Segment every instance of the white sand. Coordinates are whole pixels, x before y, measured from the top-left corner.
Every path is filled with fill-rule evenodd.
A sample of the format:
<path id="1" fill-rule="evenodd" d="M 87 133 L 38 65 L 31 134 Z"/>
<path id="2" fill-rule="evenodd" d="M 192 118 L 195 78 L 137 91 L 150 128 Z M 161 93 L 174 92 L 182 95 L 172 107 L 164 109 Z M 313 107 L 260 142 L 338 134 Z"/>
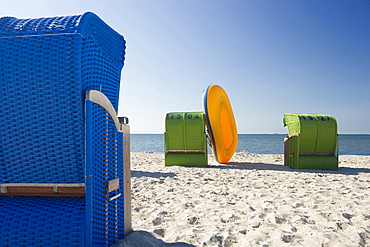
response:
<path id="1" fill-rule="evenodd" d="M 141 153 L 132 153 L 132 223 L 134 232 L 125 239 L 120 241 L 117 246 L 255 246 L 370 246 L 370 156 L 340 156 L 340 169 L 336 171 L 314 170 L 296 170 L 283 166 L 283 155 L 261 155 L 244 152 L 237 153 L 227 165 L 219 165 L 210 154 L 209 159 L 209 167 L 164 167 L 164 154 Z"/>

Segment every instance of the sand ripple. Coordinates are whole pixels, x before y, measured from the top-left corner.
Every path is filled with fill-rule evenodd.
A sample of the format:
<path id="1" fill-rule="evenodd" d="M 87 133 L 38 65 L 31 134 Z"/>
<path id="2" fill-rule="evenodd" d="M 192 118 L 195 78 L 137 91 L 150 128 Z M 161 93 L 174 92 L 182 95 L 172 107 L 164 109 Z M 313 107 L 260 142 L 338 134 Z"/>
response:
<path id="1" fill-rule="evenodd" d="M 209 167 L 164 167 L 163 154 L 147 153 L 132 153 L 132 205 L 134 234 L 121 241 L 120 246 L 290 246 L 370 246 L 370 156 L 340 156 L 340 169 L 336 171 L 304 170 L 294 170 L 283 166 L 283 155 L 261 155 L 245 152 L 237 153 L 227 165 L 220 165 L 214 161 L 213 156 L 209 156 Z"/>

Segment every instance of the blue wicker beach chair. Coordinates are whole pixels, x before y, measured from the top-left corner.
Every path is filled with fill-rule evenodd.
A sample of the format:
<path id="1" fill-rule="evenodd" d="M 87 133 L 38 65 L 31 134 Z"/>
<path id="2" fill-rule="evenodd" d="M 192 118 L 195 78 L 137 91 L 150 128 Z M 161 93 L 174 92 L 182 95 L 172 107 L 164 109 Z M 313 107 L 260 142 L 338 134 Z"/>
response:
<path id="1" fill-rule="evenodd" d="M 0 18 L 0 88 L 1 92 L 0 153 L 0 246 L 109 246 L 131 231 L 129 147 L 129 128 L 127 118 L 119 118 L 115 115 L 117 110 L 121 70 L 124 62 L 125 46 L 125 39 L 92 13 L 86 13 L 82 15 L 32 19 L 19 19 L 11 17 Z"/>

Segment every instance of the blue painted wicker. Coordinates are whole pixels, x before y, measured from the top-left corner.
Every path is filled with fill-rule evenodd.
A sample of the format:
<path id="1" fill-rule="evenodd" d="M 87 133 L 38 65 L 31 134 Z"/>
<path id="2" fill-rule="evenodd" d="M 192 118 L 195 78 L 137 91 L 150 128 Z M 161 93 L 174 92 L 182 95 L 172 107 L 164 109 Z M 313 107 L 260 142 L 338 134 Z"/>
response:
<path id="1" fill-rule="evenodd" d="M 87 199 L 92 201 L 86 205 L 91 205 L 87 214 L 87 220 L 86 225 L 93 225 L 87 235 L 91 235 L 93 243 L 88 244 L 87 246 L 93 246 L 95 243 L 98 246 L 103 246 L 114 243 L 117 239 L 123 237 L 123 198 L 122 194 L 123 188 L 123 184 L 122 180 L 123 174 L 123 159 L 122 150 L 123 137 L 121 133 L 117 133 L 115 125 L 110 120 L 109 114 L 101 107 L 89 101 L 86 101 L 86 111 L 87 115 L 86 124 L 86 135 L 89 137 L 87 141 L 86 151 L 90 154 L 87 160 L 87 168 L 86 175 L 88 178 L 87 185 Z M 103 184 L 115 178 L 121 178 L 120 189 L 107 193 Z M 94 133 L 102 133 L 99 135 Z"/>
<path id="2" fill-rule="evenodd" d="M 94 89 L 105 93 L 117 112 L 121 70 L 123 66 L 125 51 L 125 39 L 92 13 L 86 13 L 82 15 L 32 19 L 19 19 L 12 17 L 0 18 L 0 99 L 2 103 L 0 129 L 0 184 L 9 183 L 86 183 L 86 198 L 25 197 L 12 197 L 0 196 L 0 218 L 4 219 L 0 225 L 0 238 L 0 246 L 28 246 L 33 245 L 52 246 L 108 246 L 123 236 L 123 197 L 118 195 L 123 192 L 122 181 L 118 191 L 106 193 L 103 185 L 105 181 L 123 177 L 122 133 L 118 133 L 112 121 L 103 108 L 89 101 L 84 100 L 86 91 Z"/>
<path id="3" fill-rule="evenodd" d="M 84 246 L 85 216 L 85 198 L 69 198 L 47 197 L 8 197 L 4 196 L 0 198 L 1 205 L 0 216 L 2 221 L 1 225 L 0 246 L 63 246 Z"/>

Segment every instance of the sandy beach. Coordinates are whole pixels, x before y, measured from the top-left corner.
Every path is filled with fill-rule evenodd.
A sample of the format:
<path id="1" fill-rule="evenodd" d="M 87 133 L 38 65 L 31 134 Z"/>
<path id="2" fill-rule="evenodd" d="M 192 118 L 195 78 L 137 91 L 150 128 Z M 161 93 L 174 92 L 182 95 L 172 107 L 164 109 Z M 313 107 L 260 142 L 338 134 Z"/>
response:
<path id="1" fill-rule="evenodd" d="M 294 170 L 283 165 L 283 155 L 262 155 L 245 152 L 236 153 L 228 164 L 220 165 L 209 155 L 208 167 L 194 167 L 164 166 L 164 154 L 140 152 L 131 154 L 132 180 L 132 224 L 134 232 L 115 246 L 226 246 L 370 246 L 370 156 L 341 155 L 338 171 L 312 170 Z"/>

